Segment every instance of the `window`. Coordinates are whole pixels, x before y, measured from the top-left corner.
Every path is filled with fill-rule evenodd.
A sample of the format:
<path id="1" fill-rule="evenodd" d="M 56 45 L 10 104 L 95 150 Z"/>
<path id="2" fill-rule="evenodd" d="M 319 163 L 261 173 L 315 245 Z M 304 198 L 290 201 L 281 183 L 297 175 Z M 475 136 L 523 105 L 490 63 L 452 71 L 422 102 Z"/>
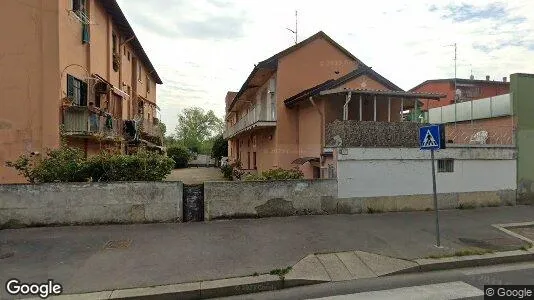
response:
<path id="1" fill-rule="evenodd" d="M 138 61 L 137 65 L 138 81 L 141 82 L 142 80 L 142 68 L 140 62 Z"/>
<path id="2" fill-rule="evenodd" d="M 71 75 L 67 75 L 67 98 L 71 100 L 74 105 L 83 106 L 87 106 L 87 84 Z"/>
<path id="3" fill-rule="evenodd" d="M 86 10 L 86 0 L 72 0 L 72 10 L 77 13 L 80 12 L 85 12 Z"/>
<path id="4" fill-rule="evenodd" d="M 454 160 L 452 159 L 439 159 L 438 162 L 438 173 L 449 173 L 454 172 Z"/>
<path id="5" fill-rule="evenodd" d="M 146 86 L 146 90 L 147 94 L 150 93 L 150 82 L 151 84 L 149 77 L 147 76 Z"/>
<path id="6" fill-rule="evenodd" d="M 129 62 L 130 60 L 130 53 L 131 52 L 127 51 L 127 58 Z"/>

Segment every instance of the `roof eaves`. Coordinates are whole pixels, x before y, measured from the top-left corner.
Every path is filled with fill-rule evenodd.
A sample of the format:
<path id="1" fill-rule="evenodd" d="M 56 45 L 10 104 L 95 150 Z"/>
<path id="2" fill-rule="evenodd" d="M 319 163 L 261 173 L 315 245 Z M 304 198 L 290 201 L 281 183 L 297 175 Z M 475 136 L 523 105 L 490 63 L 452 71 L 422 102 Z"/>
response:
<path id="1" fill-rule="evenodd" d="M 109 14 L 112 15 L 114 21 L 118 27 L 128 35 L 135 37 L 131 42 L 135 52 L 139 56 L 141 60 L 150 70 L 148 73 L 154 78 L 156 83 L 161 84 L 163 83 L 160 77 L 151 62 L 132 28 L 124 14 L 121 9 L 116 0 L 111 0 L 99 1 L 104 7 Z"/>

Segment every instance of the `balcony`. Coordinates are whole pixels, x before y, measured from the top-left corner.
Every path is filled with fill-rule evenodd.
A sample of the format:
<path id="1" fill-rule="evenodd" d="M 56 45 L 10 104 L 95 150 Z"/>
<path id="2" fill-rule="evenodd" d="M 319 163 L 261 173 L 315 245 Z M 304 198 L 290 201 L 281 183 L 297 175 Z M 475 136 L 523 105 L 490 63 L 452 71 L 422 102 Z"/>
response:
<path id="1" fill-rule="evenodd" d="M 272 127 L 276 127 L 276 115 L 272 112 L 267 114 L 267 109 L 260 106 L 256 106 L 246 114 L 233 125 L 227 125 L 223 135 L 224 139 L 229 139 L 241 133 L 254 129 Z"/>
<path id="2" fill-rule="evenodd" d="M 93 136 L 108 139 L 113 139 L 122 138 L 122 120 L 117 118 L 109 117 L 95 114 L 89 111 L 88 107 L 84 106 L 71 106 L 63 108 L 63 135 L 70 136 Z"/>

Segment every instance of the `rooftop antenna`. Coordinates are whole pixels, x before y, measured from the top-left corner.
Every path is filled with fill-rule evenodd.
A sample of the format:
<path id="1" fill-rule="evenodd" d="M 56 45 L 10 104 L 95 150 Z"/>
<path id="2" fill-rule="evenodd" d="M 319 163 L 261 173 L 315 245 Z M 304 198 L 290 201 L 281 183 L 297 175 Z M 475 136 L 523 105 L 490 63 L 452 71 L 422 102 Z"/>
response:
<path id="1" fill-rule="evenodd" d="M 293 33 L 294 33 L 295 37 L 295 44 L 299 43 L 298 42 L 298 12 L 296 9 L 295 14 L 295 30 L 289 28 L 285 28 L 288 30 Z"/>

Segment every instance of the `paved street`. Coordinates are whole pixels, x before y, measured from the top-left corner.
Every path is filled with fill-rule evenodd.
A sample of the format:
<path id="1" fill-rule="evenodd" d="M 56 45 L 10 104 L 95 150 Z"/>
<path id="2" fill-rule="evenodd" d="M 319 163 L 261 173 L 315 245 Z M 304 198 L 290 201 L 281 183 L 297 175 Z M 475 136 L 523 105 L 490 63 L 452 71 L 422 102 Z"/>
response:
<path id="1" fill-rule="evenodd" d="M 524 246 L 523 242 L 496 229 L 490 224 L 533 221 L 534 206 L 518 206 L 467 210 L 450 210 L 441 212 L 442 237 L 443 249 L 434 248 L 434 212 L 418 212 L 353 215 L 304 216 L 282 218 L 248 219 L 196 223 L 59 227 L 21 229 L 0 231 L 0 253 L 14 253 L 11 257 L 0 259 L 0 281 L 4 282 L 9 278 L 15 277 L 28 282 L 42 282 L 51 277 L 64 285 L 66 293 L 75 293 L 122 288 L 151 286 L 250 275 L 254 273 L 267 273 L 274 269 L 293 265 L 308 254 L 358 250 L 407 259 L 426 257 L 432 254 L 451 253 L 455 250 L 474 246 L 497 250 L 510 250 Z"/>
<path id="2" fill-rule="evenodd" d="M 207 181 L 224 181 L 226 180 L 223 176 L 219 168 L 209 167 L 189 167 L 191 168 L 176 169 L 172 170 L 171 174 L 168 175 L 165 180 L 168 181 L 181 181 L 185 184 L 201 184 Z"/>
<path id="3" fill-rule="evenodd" d="M 258 300 L 329 299 L 333 300 L 396 299 L 483 299 L 484 291 L 484 285 L 534 285 L 534 262 L 523 263 L 491 266 L 487 267 L 470 268 L 415 274 L 405 274 L 386 277 L 320 284 L 293 288 L 277 291 L 221 298 L 225 300 L 240 300 L 251 299 Z"/>

